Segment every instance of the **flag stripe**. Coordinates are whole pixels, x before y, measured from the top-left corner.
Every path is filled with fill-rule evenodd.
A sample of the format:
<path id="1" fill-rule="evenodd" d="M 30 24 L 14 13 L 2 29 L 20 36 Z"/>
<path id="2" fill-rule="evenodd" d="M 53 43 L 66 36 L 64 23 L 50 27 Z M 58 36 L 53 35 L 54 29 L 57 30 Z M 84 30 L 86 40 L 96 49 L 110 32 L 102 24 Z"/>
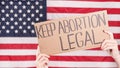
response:
<path id="1" fill-rule="evenodd" d="M 27 45 L 31 43 L 31 45 L 30 46 L 34 44 L 37 44 L 37 39 L 35 37 L 31 39 L 32 38 L 23 38 L 25 37 L 20 38 L 18 37 L 14 38 L 10 37 L 12 38 L 5 37 L 4 38 L 0 38 L 0 44 L 3 44 L 1 45 L 6 44 L 20 44 L 21 46 L 21 43 L 23 44 L 27 43 L 25 44 Z M 120 42 L 119 34 L 120 32 L 119 30 L 120 28 L 112 27 L 111 26 L 110 31 L 114 33 L 114 35 L 118 36 L 119 37 L 115 39 L 118 41 L 118 44 L 120 44 L 119 41 Z M 17 43 L 15 42 L 13 41 L 17 41 Z M 20 40 L 23 39 L 22 41 Z M 29 39 L 28 41 L 26 40 Z M 24 43 L 22 43 L 23 41 Z M 113 30 L 114 30 L 114 31 L 113 32 Z M 25 40 L 27 41 L 24 41 Z M 30 40 L 32 41 L 29 41 Z"/>
<path id="2" fill-rule="evenodd" d="M 8 60 L 15 61 L 24 61 L 35 60 L 35 58 L 36 60 L 35 55 L 20 56 L 19 55 L 15 56 L 5 55 L 3 55 L 1 56 L 0 57 L 0 61 L 10 61 Z"/>
<path id="3" fill-rule="evenodd" d="M 117 34 L 119 34 L 120 32 L 120 27 L 111 27 L 109 28 L 110 32 Z"/>
<path id="4" fill-rule="evenodd" d="M 37 44 L 0 44 L 0 49 L 37 49 Z M 93 49 L 89 49 L 92 50 L 102 50 L 98 48 L 91 48 Z M 113 36 L 117 38 L 120 37 L 120 34 Z M 120 49 L 120 45 L 118 45 L 119 47 Z"/>
<path id="5" fill-rule="evenodd" d="M 50 61 L 88 61 L 95 62 L 95 61 L 99 62 L 103 61 L 101 62 L 114 62 L 113 58 L 110 56 L 52 56 L 48 59 L 50 59 Z M 1 56 L 0 57 L 0 61 L 10 61 L 8 60 L 15 61 L 31 61 L 37 59 L 35 57 L 37 56 L 34 55 L 29 55 L 25 56 L 27 55 L 23 56 L 18 56 L 20 55 L 16 56 L 11 56 L 7 55 L 3 56 L 5 55 Z M 87 59 L 88 58 L 90 59 Z"/>
<path id="6" fill-rule="evenodd" d="M 0 44 L 0 49 L 37 49 L 37 44 Z"/>
<path id="7" fill-rule="evenodd" d="M 35 61 L 0 61 L 0 67 L 3 68 L 7 67 L 10 68 L 10 67 L 14 68 L 17 67 L 15 68 L 22 67 L 23 68 L 28 67 L 26 68 L 31 67 L 37 67 L 35 65 Z"/>
<path id="8" fill-rule="evenodd" d="M 64 67 L 74 67 L 72 68 L 79 67 L 83 67 L 81 68 L 86 67 L 90 67 L 88 68 L 93 67 L 91 68 L 95 67 L 99 68 L 100 67 L 106 67 L 104 68 L 109 67 L 117 67 L 116 63 L 114 62 L 101 62 L 103 63 L 99 62 L 73 62 L 75 61 L 71 62 L 73 61 L 69 62 L 71 61 L 67 62 L 55 61 L 50 61 L 49 65 L 48 63 L 49 67 L 61 67 L 59 68 Z M 35 61 L 3 61 L 1 62 L 0 60 L 1 67 L 10 67 L 8 68 L 13 67 L 35 67 Z M 86 66 L 86 64 L 87 64 L 87 65 Z"/>
<path id="9" fill-rule="evenodd" d="M 120 8 L 77 8 L 63 7 L 48 7 L 47 10 L 48 13 L 65 13 L 63 12 L 70 13 L 88 13 L 97 11 L 106 10 L 107 10 L 108 14 L 120 14 L 119 10 L 120 12 Z M 74 11 L 75 10 L 77 11 Z"/>
<path id="10" fill-rule="evenodd" d="M 20 43 L 25 44 L 38 44 L 37 38 L 35 37 L 0 37 L 0 44 L 7 44 L 5 43 L 14 44 L 22 44 Z"/>
<path id="11" fill-rule="evenodd" d="M 86 1 L 89 2 L 87 1 L 93 2 L 91 1 L 96 2 L 120 2 L 119 0 L 47 0 L 50 1 Z"/>
<path id="12" fill-rule="evenodd" d="M 77 50 L 79 51 L 66 52 L 66 53 L 56 54 L 54 55 L 67 56 L 110 56 L 106 51 L 98 50 Z M 29 49 L 4 49 L 6 50 L 1 49 L 0 51 L 0 55 L 9 55 L 13 56 L 22 55 L 20 56 L 27 55 L 36 55 L 36 49 L 31 49 L 33 50 Z"/>
<path id="13" fill-rule="evenodd" d="M 114 34 L 114 38 L 116 39 L 120 39 L 120 33 L 118 34 Z"/>
<path id="14" fill-rule="evenodd" d="M 0 49 L 0 55 L 17 55 L 15 56 L 20 55 L 35 55 L 36 53 L 36 49 Z"/>
<path id="15" fill-rule="evenodd" d="M 91 61 L 87 62 L 73 62 L 75 61 L 71 62 L 70 61 L 68 62 L 63 62 L 59 61 L 55 62 L 56 61 L 50 61 L 49 67 L 50 66 L 57 67 L 61 67 L 59 68 L 64 67 L 74 67 L 72 68 L 79 67 L 90 67 L 88 68 L 93 67 L 91 68 L 95 67 L 99 68 L 102 67 L 100 68 L 105 67 L 117 67 L 116 63 L 114 62 L 89 62 Z"/>
<path id="16" fill-rule="evenodd" d="M 69 7 L 74 8 L 72 7 L 79 8 L 81 7 L 82 8 L 120 8 L 120 2 L 91 2 L 87 1 L 89 2 L 81 1 L 46 1 L 48 2 L 47 7 Z M 56 3 L 57 3 L 57 4 L 56 5 Z M 58 12 L 58 11 L 57 10 L 57 12 Z"/>
<path id="17" fill-rule="evenodd" d="M 70 16 L 74 16 L 83 15 L 83 14 L 78 13 L 80 14 L 74 13 L 47 13 L 47 16 L 49 20 L 61 18 Z M 119 17 L 120 19 L 120 14 L 109 14 L 108 16 L 108 20 L 111 21 L 120 21 Z"/>
<path id="18" fill-rule="evenodd" d="M 87 61 L 96 62 L 94 61 L 101 62 L 114 62 L 113 58 L 110 56 L 51 56 L 50 60 L 55 61 Z M 89 58 L 89 59 L 88 60 L 88 58 Z"/>
<path id="19" fill-rule="evenodd" d="M 120 25 L 120 21 L 108 21 L 110 27 L 113 26 L 111 27 L 115 26 L 119 27 Z"/>

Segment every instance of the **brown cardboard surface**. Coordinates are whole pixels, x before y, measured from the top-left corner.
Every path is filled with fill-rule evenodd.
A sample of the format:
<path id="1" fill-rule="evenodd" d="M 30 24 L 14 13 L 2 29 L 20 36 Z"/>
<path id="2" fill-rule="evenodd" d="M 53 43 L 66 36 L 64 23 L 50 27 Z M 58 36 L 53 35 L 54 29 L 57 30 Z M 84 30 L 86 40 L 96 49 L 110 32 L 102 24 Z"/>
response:
<path id="1" fill-rule="evenodd" d="M 41 53 L 44 53 L 49 55 L 61 53 L 72 51 L 79 50 L 88 49 L 93 48 L 100 47 L 100 46 L 104 39 L 109 39 L 109 37 L 105 32 L 104 34 L 103 30 L 108 30 L 108 24 L 107 11 L 103 10 L 105 11 L 101 11 L 85 14 L 81 16 L 74 16 L 63 18 L 47 21 L 43 22 L 39 22 L 34 25 L 35 27 L 36 32 L 38 39 L 38 41 L 40 48 Z"/>

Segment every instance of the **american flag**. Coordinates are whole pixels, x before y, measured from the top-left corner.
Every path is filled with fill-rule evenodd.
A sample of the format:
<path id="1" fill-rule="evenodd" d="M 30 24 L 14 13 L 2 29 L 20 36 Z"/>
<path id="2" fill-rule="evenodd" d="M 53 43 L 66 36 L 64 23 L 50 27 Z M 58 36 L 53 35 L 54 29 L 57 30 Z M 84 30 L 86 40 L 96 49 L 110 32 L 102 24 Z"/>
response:
<path id="1" fill-rule="evenodd" d="M 46 19 L 45 11 L 47 11 L 47 19 L 49 20 L 63 17 L 77 15 L 82 15 L 82 14 L 91 12 L 103 10 L 107 10 L 108 11 L 108 15 L 110 30 L 114 35 L 115 40 L 117 40 L 120 49 L 120 5 L 120 0 L 47 0 L 45 4 L 45 2 L 45 0 L 28 0 L 30 1 L 22 0 L 1 0 L 0 3 L 0 27 L 0 66 L 1 68 L 5 67 L 14 68 L 18 67 L 23 68 L 27 67 L 27 68 L 31 67 L 35 67 L 35 56 L 37 45 L 37 39 L 35 35 L 35 30 L 34 32 L 33 24 L 38 21 L 42 21 L 46 20 L 45 17 Z M 94 48 L 96 49 L 84 50 L 77 51 L 65 53 L 54 55 L 51 56 L 49 66 L 51 68 L 116 68 L 117 66 L 113 59 L 112 58 L 106 51 L 103 51 L 99 48 Z M 46 3 L 47 5 L 47 10 L 45 10 L 45 5 Z"/>

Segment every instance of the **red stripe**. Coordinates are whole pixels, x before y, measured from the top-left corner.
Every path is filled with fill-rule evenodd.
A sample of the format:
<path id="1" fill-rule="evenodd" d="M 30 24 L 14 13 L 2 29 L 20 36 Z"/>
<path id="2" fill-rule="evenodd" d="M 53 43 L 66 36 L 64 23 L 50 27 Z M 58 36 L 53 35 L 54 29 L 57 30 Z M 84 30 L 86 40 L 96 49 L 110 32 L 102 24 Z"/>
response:
<path id="1" fill-rule="evenodd" d="M 24 56 L 11 56 L 3 55 L 1 56 L 0 57 L 0 61 L 24 61 L 35 60 L 35 56 L 34 55 Z"/>
<path id="2" fill-rule="evenodd" d="M 113 34 L 115 39 L 120 39 L 120 33 L 118 34 Z"/>
<path id="3" fill-rule="evenodd" d="M 119 26 L 120 28 L 120 21 L 109 21 L 109 26 Z"/>
<path id="4" fill-rule="evenodd" d="M 48 68 L 102 68 L 100 67 L 55 67 L 51 66 Z M 117 68 L 115 67 L 101 67 L 104 68 Z"/>
<path id="5" fill-rule="evenodd" d="M 52 61 L 92 61 L 90 62 L 95 61 L 100 62 L 98 61 L 105 62 L 111 62 L 115 61 L 111 58 L 113 57 L 105 56 L 51 56 L 49 59 Z M 26 61 L 35 60 L 35 56 L 31 55 L 27 56 L 0 56 L 0 61 Z"/>
<path id="6" fill-rule="evenodd" d="M 100 62 L 98 61 L 103 62 L 111 62 L 115 61 L 111 58 L 113 57 L 103 56 L 51 56 L 50 60 L 55 61 L 95 61 Z"/>
<path id="7" fill-rule="evenodd" d="M 90 1 L 101 2 L 120 2 L 120 0 L 50 0 L 53 1 L 87 1 L 92 2 Z"/>
<path id="8" fill-rule="evenodd" d="M 0 49 L 37 49 L 37 44 L 0 44 Z"/>
<path id="9" fill-rule="evenodd" d="M 37 49 L 37 46 L 36 45 L 32 45 L 28 47 L 28 46 L 25 45 L 27 44 L 22 45 L 18 44 L 0 44 L 0 49 Z M 102 50 L 99 48 L 93 48 L 91 49 L 87 49 L 90 50 Z M 120 49 L 120 45 L 118 45 L 119 47 L 119 51 Z"/>
<path id="10" fill-rule="evenodd" d="M 86 49 L 89 50 L 102 50 L 101 47 L 98 47 L 98 48 Z M 118 45 L 118 49 L 120 50 L 120 45 Z"/>
<path id="11" fill-rule="evenodd" d="M 120 8 L 79 8 L 65 7 L 47 7 L 47 12 L 50 13 L 86 13 L 95 12 L 96 11 L 107 10 L 108 14 L 120 14 Z"/>

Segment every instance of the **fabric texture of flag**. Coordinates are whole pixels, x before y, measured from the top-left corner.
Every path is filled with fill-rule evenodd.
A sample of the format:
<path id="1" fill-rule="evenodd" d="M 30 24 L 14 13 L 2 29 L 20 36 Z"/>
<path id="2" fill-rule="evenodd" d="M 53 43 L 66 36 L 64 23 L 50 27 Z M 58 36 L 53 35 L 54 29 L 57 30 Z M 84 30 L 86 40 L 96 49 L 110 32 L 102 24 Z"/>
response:
<path id="1" fill-rule="evenodd" d="M 0 68 L 8 67 L 9 68 L 14 68 L 18 67 L 23 68 L 35 67 L 35 56 L 37 45 L 37 40 L 34 29 L 33 25 L 35 22 L 42 21 L 48 20 L 69 16 L 77 15 L 81 15 L 87 13 L 103 10 L 107 10 L 108 14 L 108 18 L 109 22 L 110 30 L 114 35 L 115 40 L 117 40 L 119 48 L 120 48 L 120 0 L 46 0 L 48 1 L 42 0 L 28 0 L 30 1 L 22 0 L 1 0 L 0 3 L 0 48 Z M 51 68 L 117 68 L 117 66 L 116 64 L 110 55 L 105 51 L 103 51 L 99 48 L 95 48 L 95 49 L 86 50 L 82 50 L 71 52 L 54 55 L 51 56 L 49 66 Z"/>

